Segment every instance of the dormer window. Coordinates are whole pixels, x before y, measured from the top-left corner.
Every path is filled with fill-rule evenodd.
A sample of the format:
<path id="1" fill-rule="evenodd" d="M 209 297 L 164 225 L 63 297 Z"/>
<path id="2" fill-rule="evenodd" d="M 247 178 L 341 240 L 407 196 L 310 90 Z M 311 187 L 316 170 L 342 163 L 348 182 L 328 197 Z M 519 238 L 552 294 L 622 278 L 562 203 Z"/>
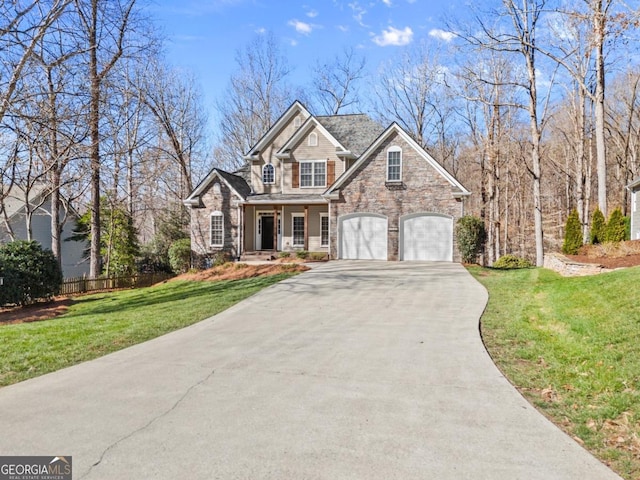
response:
<path id="1" fill-rule="evenodd" d="M 317 146 L 318 144 L 318 137 L 317 133 L 313 132 L 309 134 L 308 139 L 308 146 L 313 147 Z"/>
<path id="2" fill-rule="evenodd" d="M 387 182 L 402 182 L 402 151 L 400 147 L 394 146 L 388 149 L 387 154 Z"/>
<path id="3" fill-rule="evenodd" d="M 270 164 L 266 164 L 263 166 L 262 175 L 262 179 L 264 184 L 271 184 L 275 183 L 275 169 L 273 165 L 269 163 Z"/>

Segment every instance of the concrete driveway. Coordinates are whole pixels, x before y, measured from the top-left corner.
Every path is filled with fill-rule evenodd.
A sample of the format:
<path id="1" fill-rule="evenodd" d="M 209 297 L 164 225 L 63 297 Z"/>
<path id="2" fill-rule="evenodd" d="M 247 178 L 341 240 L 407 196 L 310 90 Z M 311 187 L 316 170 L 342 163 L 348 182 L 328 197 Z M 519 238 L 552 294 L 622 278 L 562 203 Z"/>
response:
<path id="1" fill-rule="evenodd" d="M 73 455 L 74 479 L 378 479 L 603 480 L 619 478 L 534 410 L 499 373 L 484 350 L 478 331 L 478 321 L 487 300 L 486 291 L 458 264 L 441 263 L 332 262 L 265 290 L 217 316 L 190 327 L 105 357 L 0 390 L 0 455 Z"/>

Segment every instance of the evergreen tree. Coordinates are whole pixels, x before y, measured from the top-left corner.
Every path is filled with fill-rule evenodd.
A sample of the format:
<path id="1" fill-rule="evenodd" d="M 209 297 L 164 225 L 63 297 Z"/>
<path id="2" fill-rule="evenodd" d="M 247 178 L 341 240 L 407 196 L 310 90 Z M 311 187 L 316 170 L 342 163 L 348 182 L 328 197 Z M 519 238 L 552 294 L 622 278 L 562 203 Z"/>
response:
<path id="1" fill-rule="evenodd" d="M 605 218 L 602 212 L 599 208 L 595 208 L 597 209 L 593 212 L 591 225 L 590 240 L 591 244 L 597 244 L 601 243 L 605 241 L 606 231 L 606 227 L 607 227 Z"/>
<path id="2" fill-rule="evenodd" d="M 626 228 L 625 221 L 624 217 L 620 208 L 618 206 L 611 214 L 608 222 L 606 228 L 605 240 L 608 242 L 617 242 L 624 241 L 626 236 Z"/>
<path id="3" fill-rule="evenodd" d="M 564 241 L 562 248 L 562 252 L 566 254 L 577 254 L 583 243 L 582 238 L 581 226 L 577 209 L 574 209 L 567 218 Z"/>

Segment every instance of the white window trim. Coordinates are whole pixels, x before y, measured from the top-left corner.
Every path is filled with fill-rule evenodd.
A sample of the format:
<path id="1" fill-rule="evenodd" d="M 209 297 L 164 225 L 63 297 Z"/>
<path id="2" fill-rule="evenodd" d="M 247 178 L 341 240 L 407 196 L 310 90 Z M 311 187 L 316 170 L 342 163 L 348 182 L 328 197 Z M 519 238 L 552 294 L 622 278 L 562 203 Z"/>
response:
<path id="1" fill-rule="evenodd" d="M 304 221 L 304 213 L 292 213 L 291 215 L 292 219 L 291 220 L 292 222 L 291 227 L 292 225 L 291 236 L 291 243 L 293 247 L 304 247 L 304 223 L 303 226 L 303 238 L 302 243 L 296 244 L 295 241 L 295 233 L 294 228 L 295 218 L 303 218 Z"/>
<path id="2" fill-rule="evenodd" d="M 634 214 L 637 210 L 637 191 L 632 191 L 632 212 L 634 212 Z"/>
<path id="3" fill-rule="evenodd" d="M 300 188 L 326 188 L 327 184 L 327 160 L 304 160 L 299 162 L 300 165 L 299 170 L 299 184 Z M 303 186 L 302 181 L 302 165 L 307 163 L 312 164 L 312 173 L 311 171 L 312 179 L 312 184 L 307 186 Z M 325 165 L 324 170 L 324 184 L 320 185 L 315 185 L 315 164 L 319 163 L 323 163 Z"/>
<path id="4" fill-rule="evenodd" d="M 320 246 L 323 247 L 328 247 L 329 245 L 330 231 L 330 226 L 329 217 L 328 213 L 320 213 Z M 325 243 L 322 242 L 322 227 L 323 219 L 326 218 L 327 220 L 327 242 Z"/>
<path id="5" fill-rule="evenodd" d="M 209 236 L 210 246 L 218 248 L 224 246 L 224 214 L 220 211 L 215 211 L 210 214 L 209 229 Z M 217 244 L 218 243 L 213 243 L 213 230 L 212 221 L 213 217 L 221 217 L 221 243 Z"/>
<path id="6" fill-rule="evenodd" d="M 301 118 L 298 116 L 297 115 L 294 119 L 294 127 L 296 128 L 300 127 L 301 123 Z"/>
<path id="7" fill-rule="evenodd" d="M 275 183 L 275 178 L 276 174 L 274 165 L 270 163 L 268 163 L 263 166 L 262 171 L 262 178 L 263 184 L 270 185 L 276 184 Z M 269 182 L 265 182 L 265 170 L 270 166 L 273 170 L 273 180 Z"/>
<path id="8" fill-rule="evenodd" d="M 397 146 L 393 146 L 389 148 L 388 147 L 386 155 L 387 156 L 386 169 L 386 182 L 402 182 L 403 176 L 403 158 L 402 149 Z M 390 179 L 389 176 L 390 167 L 389 162 L 389 152 L 400 152 L 399 179 Z"/>
<path id="9" fill-rule="evenodd" d="M 309 134 L 308 139 L 308 146 L 314 147 L 318 146 L 318 134 L 315 132 L 313 132 Z"/>

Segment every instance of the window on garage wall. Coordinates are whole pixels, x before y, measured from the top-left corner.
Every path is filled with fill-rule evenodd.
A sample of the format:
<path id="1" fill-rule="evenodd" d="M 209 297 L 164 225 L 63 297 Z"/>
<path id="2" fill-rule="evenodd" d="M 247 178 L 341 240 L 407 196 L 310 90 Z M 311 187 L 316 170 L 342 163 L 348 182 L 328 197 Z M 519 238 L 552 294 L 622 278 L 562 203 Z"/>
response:
<path id="1" fill-rule="evenodd" d="M 392 182 L 400 182 L 402 179 L 402 151 L 400 147 L 394 146 L 387 149 L 387 181 Z"/>
<path id="2" fill-rule="evenodd" d="M 210 219 L 210 240 L 211 246 L 216 247 L 222 247 L 224 242 L 224 218 L 222 212 L 216 211 L 211 214 Z"/>

